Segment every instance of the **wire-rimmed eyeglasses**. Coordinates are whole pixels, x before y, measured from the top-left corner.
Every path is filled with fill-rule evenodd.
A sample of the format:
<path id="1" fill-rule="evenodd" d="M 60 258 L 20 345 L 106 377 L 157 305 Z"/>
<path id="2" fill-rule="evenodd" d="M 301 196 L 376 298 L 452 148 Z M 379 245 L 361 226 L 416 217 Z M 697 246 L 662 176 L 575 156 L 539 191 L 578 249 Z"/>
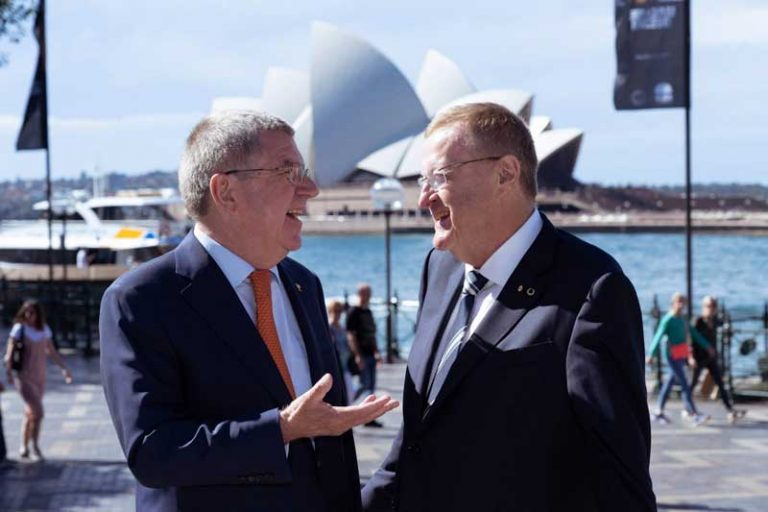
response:
<path id="1" fill-rule="evenodd" d="M 417 180 L 419 186 L 423 188 L 424 184 L 428 184 L 430 190 L 437 192 L 443 188 L 447 182 L 447 176 L 451 169 L 455 169 L 464 165 L 487 160 L 500 160 L 504 155 L 494 156 L 484 157 L 463 161 L 450 163 L 438 169 L 428 172 Z"/>
<path id="2" fill-rule="evenodd" d="M 227 170 L 220 174 L 229 175 L 241 173 L 253 173 L 257 176 L 276 176 L 285 175 L 290 183 L 296 185 L 300 183 L 310 175 L 311 170 L 303 165 L 296 164 L 294 165 L 285 165 L 273 168 L 259 168 L 249 169 Z"/>

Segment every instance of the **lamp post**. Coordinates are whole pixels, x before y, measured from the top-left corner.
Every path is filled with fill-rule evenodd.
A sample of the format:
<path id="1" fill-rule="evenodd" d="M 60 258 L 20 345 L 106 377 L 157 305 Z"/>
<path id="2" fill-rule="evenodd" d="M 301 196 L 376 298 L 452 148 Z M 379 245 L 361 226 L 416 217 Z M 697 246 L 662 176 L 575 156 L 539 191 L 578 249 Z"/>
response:
<path id="1" fill-rule="evenodd" d="M 383 213 L 385 218 L 385 236 L 386 302 L 387 309 L 386 324 L 386 360 L 389 364 L 395 361 L 395 357 L 399 357 L 397 343 L 396 333 L 393 332 L 393 319 L 391 285 L 391 216 L 394 212 L 402 210 L 404 193 L 401 183 L 396 178 L 381 178 L 374 183 L 370 190 L 370 195 L 375 209 Z"/>

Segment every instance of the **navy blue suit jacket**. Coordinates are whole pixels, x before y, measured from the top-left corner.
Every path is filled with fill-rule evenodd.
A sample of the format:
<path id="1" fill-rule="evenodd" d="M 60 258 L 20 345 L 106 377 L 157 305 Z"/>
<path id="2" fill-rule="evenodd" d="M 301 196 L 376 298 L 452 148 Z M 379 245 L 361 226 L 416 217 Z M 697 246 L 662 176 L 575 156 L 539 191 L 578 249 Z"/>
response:
<path id="1" fill-rule="evenodd" d="M 431 251 L 424 266 L 417 328 L 405 378 L 402 428 L 383 464 L 362 492 L 364 511 L 438 512 L 541 511 L 655 511 L 655 500 L 649 475 L 650 432 L 644 375 L 644 351 L 641 316 L 635 290 L 616 262 L 602 251 L 556 228 L 544 217 L 543 229 L 511 276 L 488 313 L 460 353 L 432 406 L 427 406 L 426 392 L 435 350 L 460 291 L 465 266 L 446 252 Z"/>
<path id="2" fill-rule="evenodd" d="M 109 287 L 102 301 L 100 323 L 102 378 L 109 409 L 130 468 L 137 480 L 137 509 L 143 511 L 202 510 L 307 512 L 324 509 L 321 502 L 310 503 L 306 496 L 319 489 L 327 511 L 358 511 L 360 507 L 359 478 L 352 434 L 314 439 L 314 449 L 307 439 L 297 453 L 310 453 L 312 463 L 299 465 L 286 458 L 277 411 L 292 400 L 262 339 L 222 272 L 191 232 L 178 248 L 122 276 Z M 305 343 L 313 383 L 329 372 L 335 381 L 325 400 L 338 406 L 346 401 L 343 381 L 330 337 L 321 286 L 316 276 L 288 257 L 277 265 Z"/>

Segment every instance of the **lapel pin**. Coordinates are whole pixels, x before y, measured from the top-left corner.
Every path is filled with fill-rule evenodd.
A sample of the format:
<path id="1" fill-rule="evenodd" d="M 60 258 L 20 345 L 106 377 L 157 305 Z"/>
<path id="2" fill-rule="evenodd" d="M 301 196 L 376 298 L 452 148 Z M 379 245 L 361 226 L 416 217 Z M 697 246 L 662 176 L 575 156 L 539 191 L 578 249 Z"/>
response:
<path id="1" fill-rule="evenodd" d="M 526 291 L 527 295 L 529 296 L 533 296 L 535 294 L 535 290 L 532 288 L 528 288 Z"/>
<path id="2" fill-rule="evenodd" d="M 298 283 L 295 284 L 297 291 L 301 293 L 303 291 L 302 286 Z"/>
<path id="3" fill-rule="evenodd" d="M 522 292 L 524 288 L 523 285 L 519 285 L 517 289 L 518 292 Z"/>

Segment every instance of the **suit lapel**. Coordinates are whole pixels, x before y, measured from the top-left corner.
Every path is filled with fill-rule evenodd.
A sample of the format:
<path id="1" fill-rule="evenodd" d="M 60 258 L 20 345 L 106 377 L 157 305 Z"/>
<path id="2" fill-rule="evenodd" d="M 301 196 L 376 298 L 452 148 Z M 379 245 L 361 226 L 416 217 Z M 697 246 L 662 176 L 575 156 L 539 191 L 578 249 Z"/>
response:
<path id="1" fill-rule="evenodd" d="M 181 295 L 200 316 L 218 335 L 227 347 L 235 353 L 238 359 L 261 383 L 274 399 L 277 405 L 285 405 L 291 401 L 290 395 L 266 346 L 235 292 L 229 284 L 220 268 L 200 244 L 191 232 L 176 250 L 176 272 L 190 281 L 180 290 Z M 220 340 L 206 340 L 217 344 Z"/>
<path id="2" fill-rule="evenodd" d="M 419 314 L 419 320 L 414 337 L 413 347 L 408 360 L 408 371 L 414 384 L 421 395 L 425 394 L 436 350 L 458 298 L 463 280 L 464 265 L 454 259 L 448 254 L 433 253 L 432 257 L 443 258 L 429 270 L 435 277 L 431 279 L 427 294 L 422 302 L 422 308 Z"/>
<path id="3" fill-rule="evenodd" d="M 309 326 L 318 325 L 323 325 L 324 321 L 320 318 L 311 319 L 306 306 L 307 299 L 304 291 L 306 287 L 290 268 L 284 260 L 277 265 L 279 273 L 301 332 L 308 359 L 312 383 L 317 382 L 325 372 L 325 367 L 321 356 L 318 351 L 319 345 L 314 330 Z"/>
<path id="4" fill-rule="evenodd" d="M 491 352 L 501 340 L 511 333 L 520 321 L 539 301 L 549 282 L 548 271 L 551 267 L 554 255 L 556 239 L 555 229 L 542 214 L 543 226 L 539 234 L 507 282 L 484 318 L 462 349 L 450 370 L 443 385 L 432 406 L 425 411 L 424 418 L 425 423 L 452 394 L 471 370 Z"/>

